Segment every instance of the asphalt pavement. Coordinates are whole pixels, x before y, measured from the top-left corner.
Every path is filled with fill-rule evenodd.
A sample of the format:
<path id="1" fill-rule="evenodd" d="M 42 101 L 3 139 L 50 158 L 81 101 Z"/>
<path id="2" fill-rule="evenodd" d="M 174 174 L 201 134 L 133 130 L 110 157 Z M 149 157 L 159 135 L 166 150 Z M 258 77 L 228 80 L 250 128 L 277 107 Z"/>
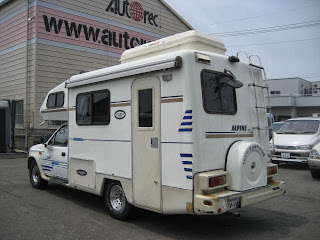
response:
<path id="1" fill-rule="evenodd" d="M 140 210 L 133 219 L 127 222 L 123 222 L 113 219 L 106 211 L 102 198 L 91 194 L 53 184 L 49 184 L 45 190 L 37 190 L 32 188 L 28 178 L 27 162 L 25 158 L 14 157 L 10 158 L 0 154 L 0 240 L 15 239 L 96 239 L 213 239 L 304 239 L 313 240 L 320 239 L 320 180 L 313 179 L 307 166 L 299 164 L 284 164 L 280 166 L 278 178 L 287 182 L 287 194 L 283 196 L 237 210 L 242 216 L 236 217 L 226 215 L 212 216 L 174 215 L 169 216 Z"/>

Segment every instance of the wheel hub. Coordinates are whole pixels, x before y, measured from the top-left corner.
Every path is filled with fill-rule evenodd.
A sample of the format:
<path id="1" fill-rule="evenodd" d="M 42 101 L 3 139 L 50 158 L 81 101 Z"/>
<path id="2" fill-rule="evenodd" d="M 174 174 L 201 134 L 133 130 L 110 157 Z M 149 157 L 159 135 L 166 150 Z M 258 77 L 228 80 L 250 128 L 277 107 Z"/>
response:
<path id="1" fill-rule="evenodd" d="M 39 181 L 40 177 L 40 173 L 39 169 L 37 165 L 34 165 L 33 169 L 32 170 L 32 180 L 36 185 Z"/>
<path id="2" fill-rule="evenodd" d="M 110 202 L 112 206 L 113 209 L 117 211 L 122 211 L 124 209 L 125 205 L 125 196 L 123 190 L 120 186 L 116 185 L 112 187 L 110 191 Z"/>

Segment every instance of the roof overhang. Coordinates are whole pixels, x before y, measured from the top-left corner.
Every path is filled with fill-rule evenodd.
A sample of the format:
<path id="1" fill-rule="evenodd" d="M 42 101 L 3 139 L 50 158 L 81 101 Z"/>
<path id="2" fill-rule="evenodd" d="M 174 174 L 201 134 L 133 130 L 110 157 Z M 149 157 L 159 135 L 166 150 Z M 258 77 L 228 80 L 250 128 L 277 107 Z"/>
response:
<path id="1" fill-rule="evenodd" d="M 66 88 L 70 88 L 79 87 L 85 85 L 97 83 L 105 81 L 111 80 L 137 75 L 139 74 L 153 72 L 167 69 L 176 68 L 180 68 L 182 65 L 182 60 L 180 56 L 174 57 L 168 59 L 160 60 L 148 63 L 133 64 L 121 64 L 116 66 L 90 72 L 74 76 L 67 80 L 65 84 Z"/>

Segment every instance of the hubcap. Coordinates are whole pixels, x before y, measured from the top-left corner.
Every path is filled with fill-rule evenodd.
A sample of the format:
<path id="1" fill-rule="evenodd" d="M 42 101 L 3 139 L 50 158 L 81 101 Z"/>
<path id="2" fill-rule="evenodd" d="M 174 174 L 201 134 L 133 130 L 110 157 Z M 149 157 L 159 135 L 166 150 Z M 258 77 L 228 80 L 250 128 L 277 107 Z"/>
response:
<path id="1" fill-rule="evenodd" d="M 120 212 L 121 211 L 124 209 L 126 201 L 125 199 L 125 195 L 122 188 L 118 185 L 115 185 L 111 188 L 110 193 L 110 202 L 112 206 L 113 209 Z"/>
<path id="2" fill-rule="evenodd" d="M 38 166 L 36 165 L 34 165 L 32 171 L 32 180 L 34 184 L 37 184 L 39 181 L 40 176 L 40 172 Z"/>

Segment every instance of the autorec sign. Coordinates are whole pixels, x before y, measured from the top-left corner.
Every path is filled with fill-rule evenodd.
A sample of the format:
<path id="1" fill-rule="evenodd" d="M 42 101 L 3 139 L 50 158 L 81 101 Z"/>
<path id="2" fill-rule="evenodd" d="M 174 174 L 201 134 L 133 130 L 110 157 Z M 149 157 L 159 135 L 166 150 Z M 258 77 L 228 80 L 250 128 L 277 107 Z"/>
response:
<path id="1" fill-rule="evenodd" d="M 116 15 L 127 17 L 128 19 L 132 19 L 137 22 L 142 22 L 153 26 L 158 27 L 157 21 L 158 15 L 144 9 L 142 5 L 138 2 L 134 1 L 135 2 L 130 2 L 127 0 L 123 1 L 119 0 L 111 0 L 108 5 L 106 9 L 107 12 L 110 12 L 115 14 Z"/>

